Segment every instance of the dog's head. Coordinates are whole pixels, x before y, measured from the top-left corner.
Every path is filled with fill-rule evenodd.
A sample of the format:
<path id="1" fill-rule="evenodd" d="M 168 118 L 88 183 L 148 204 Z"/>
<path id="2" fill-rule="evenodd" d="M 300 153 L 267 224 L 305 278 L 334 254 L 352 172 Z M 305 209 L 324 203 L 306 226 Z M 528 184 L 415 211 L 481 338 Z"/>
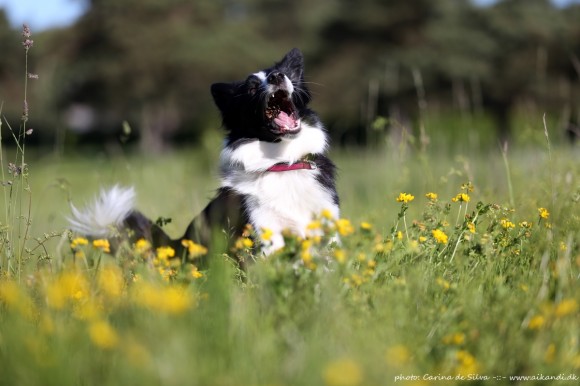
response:
<path id="1" fill-rule="evenodd" d="M 221 113 L 224 126 L 229 132 L 229 140 L 233 141 L 243 138 L 255 138 L 265 141 L 273 142 L 285 139 L 292 139 L 300 132 L 302 120 L 307 112 L 306 106 L 311 99 L 311 95 L 304 83 L 304 62 L 302 53 L 296 47 L 286 54 L 283 59 L 272 67 L 252 74 L 244 81 L 229 83 L 216 83 L 211 86 L 211 91 L 215 102 Z"/>

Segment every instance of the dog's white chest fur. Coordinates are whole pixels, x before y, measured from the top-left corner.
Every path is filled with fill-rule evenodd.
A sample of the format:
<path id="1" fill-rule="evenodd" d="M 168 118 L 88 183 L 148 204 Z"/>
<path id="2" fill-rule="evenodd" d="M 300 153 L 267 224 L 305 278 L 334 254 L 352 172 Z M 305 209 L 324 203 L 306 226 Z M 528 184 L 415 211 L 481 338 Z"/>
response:
<path id="1" fill-rule="evenodd" d="M 270 172 L 266 170 L 278 162 L 294 163 L 309 153 L 322 153 L 326 146 L 326 137 L 324 131 L 303 124 L 302 130 L 298 137 L 290 141 L 271 143 L 255 141 L 242 144 L 233 149 L 225 148 L 221 154 L 222 186 L 227 186 L 246 196 L 247 213 L 251 222 L 260 234 L 263 228 L 273 231 L 272 244 L 266 254 L 285 245 L 281 232 L 286 229 L 297 235 L 304 237 L 307 225 L 326 208 L 338 219 L 339 209 L 333 198 L 333 193 L 324 187 L 317 179 L 319 173 L 319 169 L 306 169 L 278 172 Z"/>

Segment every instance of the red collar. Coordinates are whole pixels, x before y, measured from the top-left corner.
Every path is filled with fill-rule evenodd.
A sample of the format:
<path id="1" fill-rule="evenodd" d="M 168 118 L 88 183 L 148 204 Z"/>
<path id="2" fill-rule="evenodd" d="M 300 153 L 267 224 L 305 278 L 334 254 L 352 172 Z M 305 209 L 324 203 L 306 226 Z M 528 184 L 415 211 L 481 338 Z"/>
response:
<path id="1" fill-rule="evenodd" d="M 315 163 L 311 161 L 300 161 L 295 163 L 289 164 L 291 163 L 279 163 L 275 164 L 266 170 L 270 172 L 280 172 L 297 170 L 304 169 L 308 169 L 313 170 L 318 168 Z"/>

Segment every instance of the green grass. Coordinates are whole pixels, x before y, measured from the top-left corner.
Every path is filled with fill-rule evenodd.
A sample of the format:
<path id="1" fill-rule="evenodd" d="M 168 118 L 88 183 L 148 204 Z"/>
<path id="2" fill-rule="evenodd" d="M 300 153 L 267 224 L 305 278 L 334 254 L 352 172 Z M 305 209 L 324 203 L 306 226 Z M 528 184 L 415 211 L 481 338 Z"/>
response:
<path id="1" fill-rule="evenodd" d="M 266 260 L 260 259 L 249 267 L 244 280 L 224 256 L 214 256 L 210 269 L 198 280 L 189 275 L 191 268 L 168 266 L 151 251 L 139 254 L 131 245 L 113 257 L 89 245 L 76 248 L 87 256 L 73 258 L 69 235 L 49 237 L 44 243 L 50 259 L 38 266 L 39 248 L 28 254 L 18 283 L 14 271 L 0 280 L 0 385 L 184 385 L 393 385 L 396 376 L 420 377 L 400 384 L 463 384 L 455 377 L 478 373 L 480 377 L 580 375 L 580 246 L 580 173 L 577 149 L 552 148 L 551 157 L 544 148 L 509 149 L 507 170 L 499 148 L 490 152 L 414 152 L 399 146 L 386 147 L 379 152 L 337 151 L 332 155 L 339 168 L 339 186 L 343 223 L 321 218 L 318 225 L 329 235 L 341 232 L 341 245 L 328 248 L 316 236 L 306 241 L 289 238 L 287 248 Z M 163 157 L 99 156 L 58 159 L 27 153 L 32 204 L 32 237 L 26 247 L 32 250 L 45 233 L 61 234 L 65 230 L 69 196 L 77 206 L 93 197 L 98 188 L 116 183 L 136 185 L 139 206 L 150 218 L 171 217 L 168 232 L 177 238 L 195 214 L 203 208 L 217 185 L 215 165 L 218 154 L 190 148 Z M 480 380 L 473 384 L 509 384 L 509 378 Z M 402 191 L 416 197 L 406 204 L 395 201 Z M 437 242 L 432 230 L 441 230 L 448 238 L 446 243 Z M 451 202 L 460 191 L 469 195 L 469 202 Z M 424 375 L 452 377 L 452 381 L 424 380 Z M 540 206 L 549 210 L 549 218 L 540 220 Z M 435 202 L 424 196 L 429 191 L 439 194 Z M 472 192 L 460 187 L 469 181 L 475 186 Z M 475 222 L 475 233 L 470 232 L 469 223 Z M 509 172 L 513 193 L 507 185 Z M 373 227 L 361 229 L 362 221 Z"/>

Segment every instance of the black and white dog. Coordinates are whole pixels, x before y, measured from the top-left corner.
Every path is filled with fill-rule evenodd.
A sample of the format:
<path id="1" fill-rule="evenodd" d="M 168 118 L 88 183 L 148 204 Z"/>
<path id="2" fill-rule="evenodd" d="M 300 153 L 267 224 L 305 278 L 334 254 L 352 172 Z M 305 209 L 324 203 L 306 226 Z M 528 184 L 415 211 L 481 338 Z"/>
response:
<path id="1" fill-rule="evenodd" d="M 171 239 L 160 227 L 134 208 L 134 189 L 115 187 L 101 192 L 94 202 L 80 211 L 73 206 L 70 224 L 73 231 L 92 237 L 112 237 L 119 234 L 133 241 L 143 238 L 149 240 L 154 247 L 171 246 L 178 251 L 182 250 L 181 240 L 187 239 L 208 247 L 215 238 L 216 232 L 230 236 L 228 242 L 234 241 L 241 235 L 246 224 L 250 224 L 259 236 L 266 229 L 272 232 L 271 243 L 263 248 L 265 255 L 284 246 L 283 231 L 289 231 L 299 236 L 305 236 L 307 225 L 324 210 L 339 218 L 339 201 L 335 186 L 335 166 L 325 154 L 328 146 L 327 134 L 317 115 L 307 107 L 311 99 L 311 95 L 305 83 L 303 54 L 297 49 L 293 49 L 279 62 L 273 66 L 250 75 L 245 81 L 212 84 L 211 91 L 215 102 L 221 113 L 227 134 L 220 159 L 221 185 L 215 197 L 199 215 L 194 218 L 181 238 Z"/>

